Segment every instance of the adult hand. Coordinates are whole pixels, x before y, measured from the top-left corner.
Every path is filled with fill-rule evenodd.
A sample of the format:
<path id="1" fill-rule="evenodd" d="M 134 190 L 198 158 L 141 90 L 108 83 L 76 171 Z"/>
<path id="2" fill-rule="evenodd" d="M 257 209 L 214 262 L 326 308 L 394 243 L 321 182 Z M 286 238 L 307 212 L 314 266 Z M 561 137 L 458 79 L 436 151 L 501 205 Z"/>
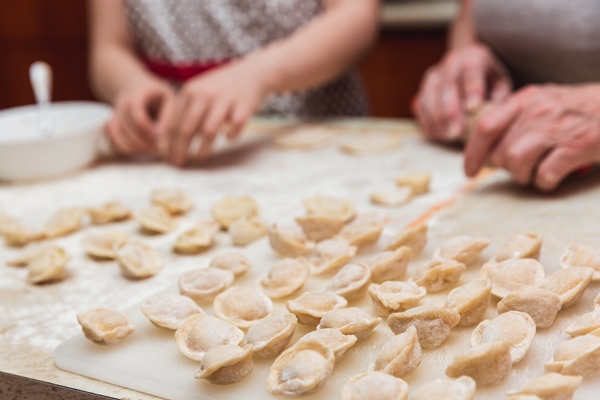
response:
<path id="1" fill-rule="evenodd" d="M 170 115 L 160 121 L 159 126 L 165 144 L 167 161 L 175 165 L 182 166 L 191 158 L 205 158 L 210 154 L 215 137 L 223 127 L 227 128 L 227 137 L 233 139 L 237 137 L 250 117 L 259 109 L 267 93 L 265 80 L 262 78 L 263 70 L 253 59 L 244 59 L 224 66 L 195 78 L 184 84 L 176 100 L 174 109 Z M 190 145 L 197 134 L 202 141 L 194 154 L 190 154 Z"/>
<path id="2" fill-rule="evenodd" d="M 440 63 L 430 68 L 426 73 L 413 105 L 413 110 L 426 135 L 430 138 L 446 142 L 452 142 L 460 140 L 466 132 L 466 114 L 474 111 L 480 107 L 484 101 L 500 101 L 507 97 L 511 90 L 512 84 L 509 76 L 502 64 L 491 52 L 486 46 L 476 44 L 450 51 Z"/>
<path id="3" fill-rule="evenodd" d="M 465 150 L 465 171 L 469 177 L 475 175 L 486 160 L 509 171 L 516 182 L 523 185 L 532 184 L 545 191 L 552 191 L 570 173 L 584 166 L 600 161 L 600 85 L 568 86 L 544 85 L 546 86 L 529 86 L 519 91 L 503 104 L 498 105 L 483 115 L 477 124 Z"/>
<path id="4" fill-rule="evenodd" d="M 114 103 L 115 113 L 105 126 L 106 133 L 115 151 L 122 155 L 144 155 L 157 154 L 157 144 L 156 119 L 171 108 L 174 100 L 174 92 L 168 83 L 156 79 L 145 79 L 130 83 L 117 94 Z"/>

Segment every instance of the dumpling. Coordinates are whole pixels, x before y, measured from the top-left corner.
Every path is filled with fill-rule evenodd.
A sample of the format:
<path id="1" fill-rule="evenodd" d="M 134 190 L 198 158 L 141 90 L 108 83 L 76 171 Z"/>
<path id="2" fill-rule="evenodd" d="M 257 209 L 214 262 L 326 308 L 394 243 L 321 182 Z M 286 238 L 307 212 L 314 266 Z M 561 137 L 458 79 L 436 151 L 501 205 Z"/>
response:
<path id="1" fill-rule="evenodd" d="M 177 220 L 172 217 L 164 208 L 157 206 L 153 206 L 139 211 L 135 213 L 135 218 L 138 222 L 144 231 L 151 233 L 159 233 L 157 234 L 167 233 L 172 231 L 178 226 Z"/>
<path id="2" fill-rule="evenodd" d="M 460 320 L 457 326 L 470 326 L 480 322 L 487 310 L 490 301 L 492 286 L 490 280 L 486 278 L 478 278 L 462 286 L 453 289 L 449 294 L 445 302 L 445 307 L 454 309 L 460 316 Z"/>
<path id="3" fill-rule="evenodd" d="M 231 271 L 235 276 L 239 276 L 247 271 L 251 268 L 251 263 L 249 259 L 241 253 L 237 252 L 226 252 L 217 255 L 213 257 L 210 263 L 210 267 Z"/>
<path id="4" fill-rule="evenodd" d="M 401 379 L 385 373 L 377 371 L 370 371 L 358 375 L 349 380 L 342 390 L 341 396 L 341 400 L 408 400 L 408 384 Z"/>
<path id="5" fill-rule="evenodd" d="M 550 372 L 556 372 L 565 375 L 580 375 L 585 376 L 594 374 L 600 372 L 600 337 L 593 334 L 586 334 L 588 335 L 579 336 L 561 343 L 556 349 L 554 355 L 554 359 L 544 365 L 545 369 Z"/>
<path id="6" fill-rule="evenodd" d="M 373 370 L 387 373 L 398 378 L 403 378 L 411 374 L 417 369 L 421 362 L 422 358 L 422 351 L 416 328 L 412 326 L 402 333 L 397 334 L 386 342 L 382 347 L 377 357 L 373 366 Z"/>
<path id="7" fill-rule="evenodd" d="M 187 193 L 184 190 L 175 188 L 160 188 L 152 191 L 151 198 L 152 203 L 163 208 L 172 215 L 182 214 L 187 212 L 193 208 L 194 204 L 193 198 Z"/>
<path id="8" fill-rule="evenodd" d="M 572 399 L 573 395 L 582 382 L 582 376 L 567 376 L 556 373 L 549 373 L 526 382 L 521 390 L 508 394 L 513 395 L 531 395 L 538 396 L 538 398 L 549 400 L 568 400 Z"/>
<path id="9" fill-rule="evenodd" d="M 371 297 L 374 310 L 376 315 L 383 317 L 387 317 L 390 313 L 398 311 L 404 311 L 416 306 L 427 293 L 426 289 L 418 286 L 414 282 L 394 281 L 390 281 L 380 284 L 371 284 L 368 289 L 369 294 Z"/>
<path id="10" fill-rule="evenodd" d="M 210 267 L 208 268 L 194 269 L 181 275 L 179 279 L 179 289 L 181 294 L 189 297 L 197 302 L 212 301 L 216 296 L 224 291 L 233 283 L 234 275 L 232 271 Z"/>
<path id="11" fill-rule="evenodd" d="M 442 258 L 451 259 L 467 265 L 474 261 L 486 247 L 490 244 L 490 240 L 486 238 L 463 235 L 454 237 L 448 240 L 436 251 L 434 256 L 437 258 Z"/>
<path id="12" fill-rule="evenodd" d="M 444 259 L 438 258 L 420 265 L 411 279 L 413 281 L 418 285 L 426 288 L 428 292 L 436 292 L 444 290 L 456 284 L 460 279 L 464 271 L 466 271 L 466 267 L 463 263 L 450 259 Z"/>
<path id="13" fill-rule="evenodd" d="M 115 248 L 124 243 L 128 240 L 128 236 L 122 232 L 116 231 L 107 231 L 103 232 L 99 232 L 91 234 L 85 237 L 82 242 L 83 247 L 89 256 L 102 259 L 113 259 L 116 257 Z"/>
<path id="14" fill-rule="evenodd" d="M 580 315 L 573 319 L 571 323 L 567 327 L 565 330 L 566 333 L 573 337 L 585 335 L 591 333 L 596 330 L 600 328 L 600 310 L 596 309 L 594 311 Z"/>
<path id="15" fill-rule="evenodd" d="M 130 209 L 118 202 L 108 202 L 96 208 L 91 208 L 87 210 L 88 213 L 93 224 L 104 224 L 123 221 L 129 219 L 131 215 Z"/>
<path id="16" fill-rule="evenodd" d="M 594 249 L 585 245 L 579 244 L 572 244 L 566 248 L 560 259 L 560 264 L 561 268 L 584 267 L 591 268 L 594 270 L 593 281 L 600 281 L 600 253 Z"/>
<path id="17" fill-rule="evenodd" d="M 31 283 L 38 284 L 50 282 L 64 279 L 66 271 L 65 267 L 70 259 L 69 255 L 61 248 L 56 246 L 49 246 L 40 251 L 36 256 L 32 258 L 28 265 L 28 281 Z"/>
<path id="18" fill-rule="evenodd" d="M 337 239 L 346 240 L 350 245 L 359 247 L 376 242 L 380 237 L 384 226 L 380 223 L 372 221 L 368 221 L 366 222 L 355 222 L 344 227 L 336 236 Z"/>
<path id="19" fill-rule="evenodd" d="M 121 271 L 125 277 L 135 279 L 141 279 L 150 277 L 156 274 L 162 266 L 162 261 L 160 255 L 152 248 L 140 242 L 134 241 L 128 241 L 115 246 L 115 250 L 116 258 L 121 268 Z"/>
<path id="20" fill-rule="evenodd" d="M 293 226 L 279 226 L 275 223 L 269 230 L 269 242 L 273 250 L 281 255 L 288 256 L 300 256 L 311 252 L 315 246 L 314 242 L 308 240 L 302 231 Z"/>
<path id="21" fill-rule="evenodd" d="M 369 268 L 363 264 L 347 264 L 331 279 L 325 288 L 325 291 L 332 292 L 343 297 L 347 300 L 353 300 L 358 299 L 365 295 L 371 282 L 371 273 Z"/>
<path id="22" fill-rule="evenodd" d="M 118 343 L 134 331 L 134 327 L 127 315 L 115 309 L 109 308 L 99 307 L 77 314 L 77 319 L 82 328 L 84 334 L 86 338 L 97 344 L 106 345 Z"/>
<path id="23" fill-rule="evenodd" d="M 214 299 L 213 307 L 216 316 L 240 328 L 246 329 L 272 314 L 273 304 L 269 297 L 254 288 L 246 287 L 232 287 L 221 293 Z"/>
<path id="24" fill-rule="evenodd" d="M 17 220 L 10 216 L 4 213 L 0 212 L 0 236 L 4 235 L 4 232 L 11 227 L 16 225 L 20 225 L 20 224 Z"/>
<path id="25" fill-rule="evenodd" d="M 532 342 L 536 332 L 536 326 L 534 321 L 528 314 L 517 311 L 508 311 L 491 320 L 485 320 L 480 323 L 473 332 L 470 340 L 472 346 L 477 346 L 483 343 L 490 343 L 499 340 L 503 340 L 509 344 L 512 363 L 515 364 L 522 360 L 525 356 Z"/>
<path id="26" fill-rule="evenodd" d="M 243 217 L 257 216 L 259 212 L 259 207 L 257 202 L 253 198 L 245 196 L 239 197 L 231 197 L 227 196 L 213 205 L 211 208 L 211 212 L 216 221 L 220 223 L 223 229 L 228 229 L 232 223 Z"/>
<path id="27" fill-rule="evenodd" d="M 475 396 L 476 384 L 472 378 L 468 376 L 462 376 L 455 380 L 443 379 L 438 379 L 428 382 L 415 393 L 412 400 L 432 400 L 436 399 L 453 400 L 474 400 Z"/>
<path id="28" fill-rule="evenodd" d="M 336 329 L 330 328 L 326 328 L 310 332 L 299 339 L 297 343 L 304 341 L 317 341 L 328 347 L 333 351 L 336 362 L 342 359 L 346 351 L 357 342 L 357 338 L 352 335 L 345 335 Z"/>
<path id="29" fill-rule="evenodd" d="M 259 217 L 251 215 L 247 215 L 238 219 L 230 224 L 228 229 L 233 245 L 238 246 L 245 246 L 267 235 L 268 233 L 268 226 Z"/>
<path id="30" fill-rule="evenodd" d="M 544 289 L 536 288 L 529 288 L 518 292 L 514 292 L 507 295 L 497 304 L 498 314 L 502 314 L 511 311 L 517 311 L 525 313 L 531 316 L 535 324 L 538 329 L 545 329 L 550 327 L 553 323 L 557 314 L 560 310 L 562 306 L 560 298 L 556 293 Z"/>
<path id="31" fill-rule="evenodd" d="M 500 262 L 512 258 L 532 258 L 537 260 L 539 259 L 542 243 L 542 239 L 540 235 L 533 233 L 519 233 L 508 239 L 506 243 L 499 249 L 495 257 L 495 261 Z"/>
<path id="32" fill-rule="evenodd" d="M 387 251 L 379 253 L 369 259 L 366 263 L 371 268 L 371 280 L 375 283 L 380 283 L 386 281 L 397 280 L 401 280 L 405 278 L 408 264 L 414 257 L 414 252 L 408 247 L 404 246 L 392 251 Z"/>
<path id="33" fill-rule="evenodd" d="M 440 308 L 428 305 L 419 306 L 403 312 L 394 313 L 389 316 L 387 322 L 392 331 L 396 334 L 404 332 L 412 326 L 416 328 L 420 343 L 423 348 L 435 348 L 441 345 L 449 335 L 451 328 L 457 325 L 460 319 L 460 315 L 456 311 L 446 308 Z"/>
<path id="34" fill-rule="evenodd" d="M 331 238 L 339 232 L 343 228 L 345 223 L 341 218 L 334 216 L 318 214 L 314 214 L 301 217 L 296 217 L 295 219 L 297 223 L 302 229 L 307 238 L 313 241 L 317 242 Z"/>
<path id="35" fill-rule="evenodd" d="M 195 226 L 194 228 L 190 229 L 179 235 L 174 244 L 173 248 L 176 252 L 186 254 L 194 254 L 206 250 L 212 246 L 216 234 L 219 230 L 219 225 L 213 221 L 203 221 Z"/>
<path id="36" fill-rule="evenodd" d="M 354 335 L 359 341 L 369 336 L 381 321 L 381 318 L 374 317 L 362 309 L 355 307 L 345 308 L 337 309 L 327 312 L 321 319 L 317 329 L 324 329 L 331 328 L 339 330 L 342 333 L 348 335 Z"/>
<path id="37" fill-rule="evenodd" d="M 347 300 L 340 296 L 330 292 L 306 292 L 295 299 L 287 301 L 286 304 L 287 309 L 298 317 L 298 321 L 302 324 L 307 325 L 318 325 L 322 316 L 329 311 L 347 306 Z"/>
<path id="38" fill-rule="evenodd" d="M 333 239 L 323 240 L 317 244 L 314 251 L 314 255 L 311 259 L 311 270 L 312 274 L 319 274 L 335 270 L 349 263 L 356 254 L 357 248 L 348 244 L 346 241 Z"/>
<path id="39" fill-rule="evenodd" d="M 205 379 L 210 382 L 216 384 L 230 384 L 242 381 L 253 370 L 252 345 L 247 345 L 243 347 L 232 344 L 227 344 L 215 347 L 208 350 L 202 358 L 200 365 L 200 370 L 193 375 L 197 379 Z"/>
<path id="40" fill-rule="evenodd" d="M 321 388 L 332 373 L 335 363 L 334 353 L 330 348 L 318 341 L 312 340 L 305 340 L 297 343 L 293 346 L 282 353 L 275 361 L 271 367 L 269 375 L 267 379 L 267 388 L 271 394 L 291 396 L 307 395 L 316 392 Z"/>
<path id="41" fill-rule="evenodd" d="M 51 248 L 59 248 L 55 245 L 51 244 L 42 244 L 30 246 L 19 254 L 17 257 L 7 260 L 6 264 L 9 266 L 18 267 L 27 267 L 33 260 L 41 255 L 46 251 Z"/>
<path id="42" fill-rule="evenodd" d="M 267 275 L 260 279 L 258 283 L 260 290 L 273 299 L 278 299 L 290 295 L 303 287 L 310 274 L 310 269 L 308 261 L 303 258 L 286 258 L 277 261 L 270 269 Z"/>
<path id="43" fill-rule="evenodd" d="M 562 305 L 562 309 L 567 308 L 575 304 L 583 295 L 586 289 L 593 278 L 594 270 L 590 268 L 568 268 L 564 269 L 561 269 L 546 277 L 541 287 L 542 288 L 556 293 L 560 298 Z"/>
<path id="44" fill-rule="evenodd" d="M 375 204 L 387 206 L 398 206 L 406 203 L 411 200 L 414 194 L 412 188 L 404 186 L 406 187 L 392 187 L 385 189 L 380 189 L 375 191 L 371 193 L 370 198 L 371 202 Z"/>
<path id="45" fill-rule="evenodd" d="M 350 202 L 339 198 L 323 196 L 319 196 L 304 200 L 303 204 L 304 204 L 308 215 L 324 215 L 340 219 L 344 222 L 349 222 L 355 217 L 355 210 L 354 205 Z"/>
<path id="46" fill-rule="evenodd" d="M 290 312 L 280 316 L 270 316 L 258 322 L 249 328 L 243 343 L 253 344 L 253 351 L 256 356 L 263 358 L 273 358 L 283 350 L 290 342 L 294 334 L 297 324 L 297 317 Z"/>
<path id="47" fill-rule="evenodd" d="M 510 352 L 510 345 L 503 340 L 498 340 L 490 343 L 485 343 L 462 352 L 449 364 L 446 370 L 446 375 L 452 378 L 456 379 L 462 376 L 468 376 L 474 379 L 478 388 L 482 388 L 496 386 L 503 382 L 508 376 L 512 369 L 512 364 Z"/>
<path id="48" fill-rule="evenodd" d="M 229 323 L 218 318 L 201 314 L 196 314 L 187 318 L 181 326 L 175 331 L 175 341 L 178 348 L 183 355 L 193 360 L 201 361 L 205 354 L 210 350 L 216 347 L 229 344 L 234 345 L 239 345 L 242 341 L 244 337 L 243 331 Z"/>
<path id="49" fill-rule="evenodd" d="M 537 261 L 533 259 L 509 259 L 499 263 L 491 262 L 484 265 L 481 269 L 479 275 L 485 278 L 489 278 L 492 284 L 492 295 L 502 298 L 511 293 L 521 291 L 528 288 L 535 287 L 539 287 L 543 284 L 545 275 L 544 267 Z"/>
<path id="50" fill-rule="evenodd" d="M 390 130 L 371 131 L 367 134 L 360 133 L 351 135 L 344 140 L 342 142 L 339 147 L 343 152 L 355 155 L 366 155 L 384 152 L 392 151 L 401 145 L 402 141 L 401 136 L 398 132 L 394 132 Z"/>
<path id="51" fill-rule="evenodd" d="M 420 255 L 427 243 L 428 228 L 427 224 L 421 224 L 414 227 L 407 228 L 401 231 L 392 238 L 387 246 L 386 245 L 385 251 L 392 251 L 404 246 L 409 247 L 415 255 Z"/>
<path id="52" fill-rule="evenodd" d="M 205 313 L 190 297 L 173 294 L 166 294 L 153 297 L 145 301 L 140 308 L 141 312 L 155 325 L 159 327 L 175 330 L 182 326 L 186 319 L 192 315 Z"/>
<path id="53" fill-rule="evenodd" d="M 327 127 L 306 125 L 299 125 L 278 135 L 272 142 L 283 149 L 297 149 L 302 150 L 318 148 L 328 145 L 332 141 L 336 134 L 335 130 Z"/>
<path id="54" fill-rule="evenodd" d="M 80 208 L 66 208 L 58 211 L 44 226 L 44 236 L 47 238 L 53 238 L 67 235 L 81 229 L 83 224 L 84 210 Z"/>
<path id="55" fill-rule="evenodd" d="M 429 186 L 431 178 L 431 173 L 424 171 L 415 171 L 396 178 L 396 184 L 401 187 L 407 187 L 411 188 L 414 194 L 417 195 L 427 193 L 429 190 Z"/>
<path id="56" fill-rule="evenodd" d="M 2 226 L 2 235 L 4 238 L 6 244 L 10 246 L 23 246 L 33 242 L 44 238 L 45 232 L 37 229 L 23 225 L 11 219 L 11 223 L 4 222 Z"/>

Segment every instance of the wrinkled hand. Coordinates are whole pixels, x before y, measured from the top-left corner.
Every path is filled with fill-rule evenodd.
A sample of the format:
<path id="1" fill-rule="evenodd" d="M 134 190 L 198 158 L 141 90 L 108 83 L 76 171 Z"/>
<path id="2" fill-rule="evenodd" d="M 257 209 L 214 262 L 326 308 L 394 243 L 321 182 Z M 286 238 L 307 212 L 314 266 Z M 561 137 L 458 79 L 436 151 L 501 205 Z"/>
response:
<path id="1" fill-rule="evenodd" d="M 123 88 L 117 95 L 114 102 L 115 114 L 107 123 L 105 127 L 106 134 L 116 152 L 122 155 L 153 155 L 158 153 L 157 142 L 156 120 L 172 106 L 175 94 L 173 90 L 168 83 L 156 79 L 141 79 Z"/>
<path id="2" fill-rule="evenodd" d="M 414 103 L 413 110 L 426 135 L 430 138 L 446 142 L 453 142 L 462 138 L 466 130 L 466 114 L 474 111 L 481 106 L 484 101 L 500 101 L 507 97 L 511 90 L 512 84 L 508 74 L 502 65 L 486 46 L 479 45 L 472 45 L 449 52 L 440 63 L 430 68 L 426 73 Z"/>
<path id="3" fill-rule="evenodd" d="M 522 185 L 533 184 L 543 191 L 553 191 L 564 178 L 572 172 L 584 166 L 600 161 L 600 85 L 570 86 L 545 85 L 526 87 L 515 94 L 509 99 L 483 115 L 476 125 L 465 151 L 465 171 L 469 177 L 475 175 L 487 160 L 509 171 L 516 182 Z"/>
<path id="4" fill-rule="evenodd" d="M 161 120 L 160 129 L 166 152 L 165 156 L 167 161 L 175 165 L 182 166 L 191 159 L 201 159 L 206 157 L 210 154 L 215 137 L 225 127 L 227 136 L 231 140 L 237 137 L 250 117 L 259 109 L 267 93 L 266 86 L 261 76 L 263 71 L 254 61 L 240 60 L 227 65 L 193 79 L 184 84 L 177 97 L 173 111 L 168 118 Z M 190 146 L 195 135 L 199 137 L 201 142 L 194 154 L 190 154 Z"/>

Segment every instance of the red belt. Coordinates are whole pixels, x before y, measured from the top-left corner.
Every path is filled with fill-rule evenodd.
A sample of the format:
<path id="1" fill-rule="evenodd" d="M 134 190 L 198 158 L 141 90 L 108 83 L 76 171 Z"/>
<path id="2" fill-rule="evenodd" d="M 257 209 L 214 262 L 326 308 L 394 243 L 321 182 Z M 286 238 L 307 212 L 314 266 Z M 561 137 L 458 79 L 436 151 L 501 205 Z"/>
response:
<path id="1" fill-rule="evenodd" d="M 149 70 L 157 75 L 166 79 L 182 82 L 187 80 L 193 77 L 224 65 L 230 61 L 228 60 L 213 62 L 213 61 L 193 63 L 180 63 L 174 64 L 166 61 L 148 58 L 142 58 Z"/>

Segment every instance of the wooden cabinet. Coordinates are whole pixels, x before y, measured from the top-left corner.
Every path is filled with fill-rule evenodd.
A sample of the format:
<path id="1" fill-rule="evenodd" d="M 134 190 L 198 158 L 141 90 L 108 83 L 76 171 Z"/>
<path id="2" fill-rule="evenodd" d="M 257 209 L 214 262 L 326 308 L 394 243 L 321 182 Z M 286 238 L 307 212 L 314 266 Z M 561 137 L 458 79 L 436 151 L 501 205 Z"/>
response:
<path id="1" fill-rule="evenodd" d="M 87 80 L 87 39 L 86 2 L 82 0 L 0 0 L 0 109 L 33 103 L 34 99 L 28 77 L 28 68 L 33 61 L 42 60 L 49 62 L 54 70 L 53 98 L 57 101 L 93 99 Z M 444 50 L 445 34 L 444 30 L 404 30 L 388 29 L 382 30 L 380 39 L 374 48 L 361 63 L 360 67 L 370 98 L 374 115 L 386 117 L 410 117 L 409 106 L 425 69 L 438 60 Z"/>

